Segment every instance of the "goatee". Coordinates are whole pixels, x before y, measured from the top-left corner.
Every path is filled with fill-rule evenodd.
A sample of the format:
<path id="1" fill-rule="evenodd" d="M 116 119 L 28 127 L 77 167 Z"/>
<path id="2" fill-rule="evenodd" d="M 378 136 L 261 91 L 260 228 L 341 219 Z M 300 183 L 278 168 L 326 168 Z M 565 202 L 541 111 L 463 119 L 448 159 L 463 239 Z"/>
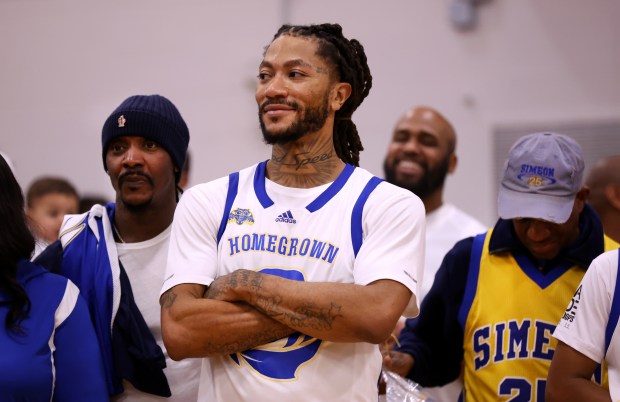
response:
<path id="1" fill-rule="evenodd" d="M 308 133 L 315 132 L 323 127 L 328 117 L 328 98 L 326 97 L 320 106 L 312 108 L 300 108 L 298 104 L 294 102 L 288 102 L 282 99 L 278 99 L 268 100 L 260 106 L 258 110 L 260 126 L 263 136 L 264 142 L 269 145 L 279 144 L 283 144 L 296 141 Z M 274 104 L 283 104 L 289 106 L 301 116 L 287 128 L 283 131 L 277 133 L 269 131 L 266 127 L 263 119 L 265 106 Z"/>

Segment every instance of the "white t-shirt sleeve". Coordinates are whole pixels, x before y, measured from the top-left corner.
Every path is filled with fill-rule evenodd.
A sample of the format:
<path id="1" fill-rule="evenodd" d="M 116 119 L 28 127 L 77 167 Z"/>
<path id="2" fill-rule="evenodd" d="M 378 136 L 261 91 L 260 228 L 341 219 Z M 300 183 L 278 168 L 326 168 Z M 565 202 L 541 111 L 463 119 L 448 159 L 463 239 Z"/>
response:
<path id="1" fill-rule="evenodd" d="M 176 208 L 172 227 L 165 278 L 161 293 L 179 284 L 188 283 L 204 284 L 208 287 L 217 275 L 218 260 L 217 249 L 217 235 L 223 216 L 228 185 L 228 176 L 217 180 L 192 187 L 185 192 Z"/>
<path id="2" fill-rule="evenodd" d="M 600 255 L 592 262 L 554 332 L 553 336 L 596 362 L 602 362 L 605 354 L 605 334 L 611 308 L 617 276 L 618 266 L 618 251 L 614 250 Z"/>
<path id="3" fill-rule="evenodd" d="M 410 303 L 403 315 L 408 316 L 416 315 L 419 307 L 418 297 L 424 268 L 425 242 L 425 212 L 424 207 L 420 199 L 412 193 L 387 183 L 383 182 L 370 195 L 364 207 L 362 222 L 364 239 L 355 261 L 354 275 L 356 284 L 365 285 L 380 279 L 390 279 L 401 283 L 408 287 L 413 293 Z"/>

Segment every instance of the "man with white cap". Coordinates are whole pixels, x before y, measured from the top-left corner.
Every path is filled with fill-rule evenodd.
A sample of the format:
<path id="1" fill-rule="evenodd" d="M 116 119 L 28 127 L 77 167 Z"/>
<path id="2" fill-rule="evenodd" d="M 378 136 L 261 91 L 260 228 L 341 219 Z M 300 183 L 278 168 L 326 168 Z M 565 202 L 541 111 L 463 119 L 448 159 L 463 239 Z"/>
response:
<path id="1" fill-rule="evenodd" d="M 386 367 L 425 386 L 443 385 L 455 379 L 464 367 L 464 397 L 469 400 L 544 400 L 547 375 L 556 343 L 552 335 L 554 329 L 591 261 L 604 251 L 619 247 L 617 243 L 605 236 L 599 219 L 586 202 L 589 190 L 582 186 L 584 165 L 581 148 L 575 141 L 564 135 L 546 132 L 527 135 L 519 139 L 511 148 L 503 173 L 498 200 L 499 221 L 486 233 L 459 241 L 446 256 L 438 272 L 431 290 L 422 303 L 419 319 L 400 333 L 400 347 L 383 358 Z"/>

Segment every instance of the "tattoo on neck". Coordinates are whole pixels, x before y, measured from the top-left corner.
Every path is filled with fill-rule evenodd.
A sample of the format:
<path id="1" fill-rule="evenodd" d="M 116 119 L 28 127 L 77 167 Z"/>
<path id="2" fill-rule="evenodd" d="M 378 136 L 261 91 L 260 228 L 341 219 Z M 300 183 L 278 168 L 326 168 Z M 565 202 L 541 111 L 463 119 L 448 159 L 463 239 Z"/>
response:
<path id="1" fill-rule="evenodd" d="M 295 167 L 295 170 L 298 170 L 305 166 L 309 164 L 314 164 L 325 161 L 333 157 L 333 151 L 329 151 L 320 155 L 314 156 L 306 156 L 310 153 L 308 152 L 297 153 L 293 155 L 294 161 L 293 163 L 288 163 L 284 161 L 287 155 L 286 153 L 280 157 L 275 156 L 271 159 L 276 163 L 283 166 L 290 166 Z"/>

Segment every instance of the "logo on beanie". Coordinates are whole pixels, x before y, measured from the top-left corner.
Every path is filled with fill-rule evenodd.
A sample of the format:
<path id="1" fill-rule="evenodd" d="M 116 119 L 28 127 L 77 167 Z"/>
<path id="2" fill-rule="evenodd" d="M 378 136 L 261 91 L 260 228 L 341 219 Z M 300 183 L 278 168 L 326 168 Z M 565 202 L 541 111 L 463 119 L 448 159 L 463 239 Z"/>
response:
<path id="1" fill-rule="evenodd" d="M 521 164 L 521 170 L 517 178 L 522 181 L 527 181 L 528 185 L 531 186 L 539 187 L 543 185 L 548 185 L 552 184 L 556 182 L 554 168 L 543 166 L 535 166 L 527 164 Z"/>
<path id="2" fill-rule="evenodd" d="M 124 116 L 125 115 L 121 115 L 118 119 L 118 127 L 120 128 L 125 127 L 126 120 Z"/>

